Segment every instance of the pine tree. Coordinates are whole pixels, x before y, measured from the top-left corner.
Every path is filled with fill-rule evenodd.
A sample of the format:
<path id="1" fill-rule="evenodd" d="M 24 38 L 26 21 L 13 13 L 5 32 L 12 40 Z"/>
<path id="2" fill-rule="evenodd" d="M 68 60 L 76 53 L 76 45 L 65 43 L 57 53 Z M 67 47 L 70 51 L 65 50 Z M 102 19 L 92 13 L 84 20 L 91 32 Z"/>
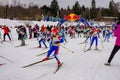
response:
<path id="1" fill-rule="evenodd" d="M 117 17 L 118 13 L 118 12 L 115 2 L 112 0 L 111 0 L 109 4 L 109 12 L 110 16 Z"/>
<path id="2" fill-rule="evenodd" d="M 81 11 L 84 12 L 85 10 L 85 6 L 83 4 Z"/>
<path id="3" fill-rule="evenodd" d="M 120 23 L 120 12 L 118 15 L 118 20 Z"/>
<path id="4" fill-rule="evenodd" d="M 95 0 L 92 0 L 91 4 L 91 8 L 96 8 L 96 4 Z"/>
<path id="5" fill-rule="evenodd" d="M 91 19 L 95 19 L 97 16 L 96 8 L 96 4 L 95 0 L 92 0 L 91 5 L 90 13 Z"/>
<path id="6" fill-rule="evenodd" d="M 45 5 L 41 7 L 41 11 L 43 15 L 47 16 L 50 10 L 51 9 L 47 6 Z"/>
<path id="7" fill-rule="evenodd" d="M 73 12 L 78 15 L 82 14 L 81 13 L 81 9 L 80 5 L 78 1 L 76 1 L 75 5 L 73 7 Z"/>
<path id="8" fill-rule="evenodd" d="M 52 16 L 57 17 L 55 16 L 59 16 L 59 6 L 57 0 L 53 0 L 51 3 L 50 7 L 52 15 Z"/>
<path id="9" fill-rule="evenodd" d="M 110 1 L 109 6 L 109 10 L 110 14 L 109 12 L 110 16 L 113 16 L 114 12 L 112 11 L 114 11 L 114 7 L 112 1 Z"/>

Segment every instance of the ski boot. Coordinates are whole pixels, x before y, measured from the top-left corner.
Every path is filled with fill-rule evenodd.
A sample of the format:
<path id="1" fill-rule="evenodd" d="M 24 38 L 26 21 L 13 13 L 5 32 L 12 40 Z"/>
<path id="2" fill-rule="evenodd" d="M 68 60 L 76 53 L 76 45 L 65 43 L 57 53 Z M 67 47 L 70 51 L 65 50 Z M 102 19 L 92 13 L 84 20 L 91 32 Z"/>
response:
<path id="1" fill-rule="evenodd" d="M 108 62 L 103 65 L 109 66 L 112 65 Z"/>
<path id="2" fill-rule="evenodd" d="M 57 61 L 58 67 L 62 66 L 61 65 L 61 62 L 59 61 Z"/>
<path id="3" fill-rule="evenodd" d="M 95 50 L 98 50 L 97 46 L 96 48 L 95 46 Z"/>
<path id="4" fill-rule="evenodd" d="M 41 60 L 44 61 L 49 60 L 49 58 L 47 57 Z"/>
<path id="5" fill-rule="evenodd" d="M 38 46 L 38 48 L 41 48 L 41 46 Z"/>
<path id="6" fill-rule="evenodd" d="M 49 47 L 45 46 L 46 49 Z"/>

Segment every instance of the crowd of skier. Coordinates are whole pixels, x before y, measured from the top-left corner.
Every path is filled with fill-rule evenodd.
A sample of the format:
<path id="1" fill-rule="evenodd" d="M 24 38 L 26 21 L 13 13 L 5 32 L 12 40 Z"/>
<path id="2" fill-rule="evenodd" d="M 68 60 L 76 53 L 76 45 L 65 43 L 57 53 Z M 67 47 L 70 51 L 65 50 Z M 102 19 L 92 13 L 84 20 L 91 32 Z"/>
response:
<path id="1" fill-rule="evenodd" d="M 95 40 L 95 44 L 96 46 L 95 48 L 97 51 L 98 47 L 98 41 L 99 41 L 98 39 L 102 40 L 103 43 L 104 41 L 108 42 L 110 41 L 110 37 L 114 37 L 113 36 L 117 37 L 117 40 L 115 46 L 107 63 L 104 64 L 106 65 L 110 65 L 111 61 L 115 54 L 120 48 L 120 22 L 118 22 L 116 26 L 85 26 L 78 25 L 76 26 L 70 25 L 67 27 L 63 26 L 59 27 L 53 25 L 49 26 L 50 25 L 45 26 L 45 25 L 40 26 L 36 24 L 33 28 L 31 25 L 23 26 L 24 25 L 17 26 L 16 31 L 18 35 L 18 40 L 21 40 L 21 45 L 19 46 L 25 46 L 26 44 L 25 45 L 25 40 L 28 39 L 36 38 L 38 41 L 38 45 L 40 45 L 36 47 L 41 48 L 43 44 L 45 48 L 46 48 L 50 47 L 48 51 L 48 52 L 47 56 L 43 59 L 41 60 L 44 61 L 49 60 L 50 57 L 52 52 L 54 51 L 54 57 L 56 60 L 59 67 L 61 64 L 61 63 L 57 56 L 58 55 L 60 43 L 67 43 L 68 41 L 68 39 L 66 38 L 70 37 L 72 39 L 79 37 L 82 37 L 86 39 L 82 42 L 79 43 L 83 44 L 81 43 L 86 43 L 90 42 L 90 45 L 88 49 L 86 50 L 91 50 L 91 48 Z M 8 25 L 3 25 L 5 26 L 0 26 L 0 27 L 4 32 L 3 39 L 2 41 L 2 36 L 0 33 L 1 40 L 2 42 L 6 41 L 6 34 L 11 42 L 13 38 L 12 37 L 11 31 L 9 27 L 6 26 Z M 46 42 L 49 42 L 49 45 L 46 44 Z M 28 33 L 27 31 L 28 28 Z M 114 32 L 115 30 L 115 34 Z"/>

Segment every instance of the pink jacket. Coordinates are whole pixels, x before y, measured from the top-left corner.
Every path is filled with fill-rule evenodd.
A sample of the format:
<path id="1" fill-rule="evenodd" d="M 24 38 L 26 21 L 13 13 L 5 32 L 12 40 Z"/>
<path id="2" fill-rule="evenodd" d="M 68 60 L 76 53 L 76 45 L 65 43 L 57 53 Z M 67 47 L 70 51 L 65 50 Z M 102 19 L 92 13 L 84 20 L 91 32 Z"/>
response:
<path id="1" fill-rule="evenodd" d="M 114 35 L 116 38 L 116 40 L 115 45 L 120 46 L 120 23 L 117 27 L 117 29 L 115 29 L 114 34 Z"/>

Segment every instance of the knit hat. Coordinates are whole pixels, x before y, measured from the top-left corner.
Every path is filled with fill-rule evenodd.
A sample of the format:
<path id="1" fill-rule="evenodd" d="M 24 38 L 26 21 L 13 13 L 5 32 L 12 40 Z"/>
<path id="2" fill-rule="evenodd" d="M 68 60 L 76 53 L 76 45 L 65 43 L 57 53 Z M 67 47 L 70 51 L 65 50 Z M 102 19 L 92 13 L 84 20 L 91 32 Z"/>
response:
<path id="1" fill-rule="evenodd" d="M 53 28 L 52 31 L 52 33 L 57 33 L 57 29 L 55 28 Z"/>

